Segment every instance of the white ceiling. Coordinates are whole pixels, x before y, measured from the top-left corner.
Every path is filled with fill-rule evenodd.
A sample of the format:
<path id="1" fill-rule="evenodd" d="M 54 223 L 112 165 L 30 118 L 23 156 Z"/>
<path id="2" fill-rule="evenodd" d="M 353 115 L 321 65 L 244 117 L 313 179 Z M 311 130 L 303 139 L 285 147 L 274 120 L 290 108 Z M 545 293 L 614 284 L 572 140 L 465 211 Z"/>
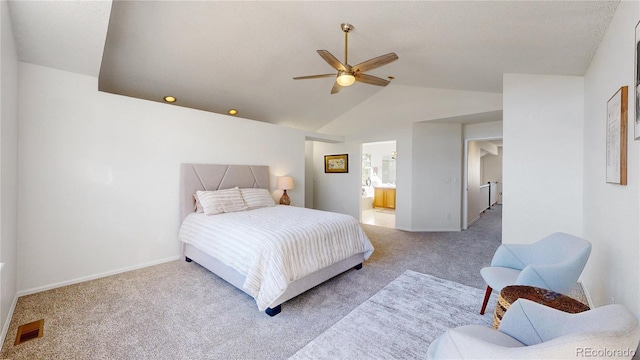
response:
<path id="1" fill-rule="evenodd" d="M 618 3 L 614 1 L 496 1 L 354 2 L 186 1 L 64 1 L 8 1 L 20 61 L 98 77 L 99 90 L 161 102 L 164 95 L 178 97 L 177 105 L 221 113 L 236 107 L 241 117 L 310 130 L 317 130 L 375 95 L 379 99 L 389 87 L 400 86 L 502 93 L 502 73 L 584 75 Z M 328 50 L 342 61 L 344 57 L 344 35 L 339 27 L 345 21 L 356 27 L 349 35 L 349 61 L 351 65 L 393 51 L 400 59 L 369 73 L 381 77 L 394 76 L 395 80 L 386 88 L 359 83 L 331 96 L 332 78 L 292 81 L 295 76 L 331 73 L 332 69 L 317 53 L 318 48 Z M 467 123 L 483 120 L 464 118 Z"/>

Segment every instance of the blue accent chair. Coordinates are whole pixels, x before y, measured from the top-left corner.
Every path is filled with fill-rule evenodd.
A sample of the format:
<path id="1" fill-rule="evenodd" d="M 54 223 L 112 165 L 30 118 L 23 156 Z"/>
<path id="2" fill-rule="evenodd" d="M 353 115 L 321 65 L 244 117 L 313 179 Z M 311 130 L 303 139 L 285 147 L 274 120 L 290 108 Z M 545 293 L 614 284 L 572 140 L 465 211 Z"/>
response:
<path id="1" fill-rule="evenodd" d="M 513 285 L 522 285 L 538 287 L 567 295 L 574 287 L 585 266 L 591 251 L 591 243 L 584 239 L 564 233 L 556 232 L 532 244 L 503 244 L 496 250 L 490 267 L 481 268 L 481 274 L 488 286 L 485 295 L 480 314 L 484 314 L 492 290 L 499 291 L 506 286 Z"/>
<path id="2" fill-rule="evenodd" d="M 625 307 L 619 304 L 607 305 L 583 312 L 574 314 L 567 313 L 524 299 L 517 299 L 505 313 L 498 329 L 477 325 L 467 325 L 448 330 L 430 344 L 427 353 L 427 359 L 537 359 L 606 358 L 630 359 L 634 356 L 640 339 L 640 329 L 637 318 Z"/>

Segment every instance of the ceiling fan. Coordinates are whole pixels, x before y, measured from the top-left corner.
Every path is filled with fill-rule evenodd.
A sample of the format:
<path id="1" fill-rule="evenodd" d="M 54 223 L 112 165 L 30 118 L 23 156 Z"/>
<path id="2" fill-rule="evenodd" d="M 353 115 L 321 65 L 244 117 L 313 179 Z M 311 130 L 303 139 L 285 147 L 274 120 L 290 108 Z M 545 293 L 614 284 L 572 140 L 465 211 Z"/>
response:
<path id="1" fill-rule="evenodd" d="M 336 77 L 336 81 L 331 90 L 331 94 L 337 93 L 344 87 L 353 85 L 356 81 L 377 86 L 385 86 L 389 84 L 390 80 L 383 79 L 378 77 L 366 74 L 363 72 L 377 68 L 397 60 L 398 56 L 394 53 L 390 53 L 376 57 L 360 63 L 354 66 L 348 65 L 348 33 L 355 28 L 352 24 L 344 23 L 340 25 L 342 30 L 345 34 L 345 60 L 343 64 L 327 50 L 317 50 L 318 54 L 330 65 L 338 71 L 338 73 L 294 77 L 293 80 L 312 79 L 330 77 Z M 391 79 L 394 77 L 388 77 Z"/>

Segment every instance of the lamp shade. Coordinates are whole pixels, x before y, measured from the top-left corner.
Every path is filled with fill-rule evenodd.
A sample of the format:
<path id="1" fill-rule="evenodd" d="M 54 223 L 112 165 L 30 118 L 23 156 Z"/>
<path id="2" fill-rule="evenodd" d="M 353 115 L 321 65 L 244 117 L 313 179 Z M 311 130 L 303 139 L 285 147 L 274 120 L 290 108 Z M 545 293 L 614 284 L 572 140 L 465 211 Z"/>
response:
<path id="1" fill-rule="evenodd" d="M 278 177 L 277 180 L 277 189 L 282 190 L 289 190 L 294 188 L 294 182 L 292 177 L 288 176 L 283 176 L 285 177 Z"/>

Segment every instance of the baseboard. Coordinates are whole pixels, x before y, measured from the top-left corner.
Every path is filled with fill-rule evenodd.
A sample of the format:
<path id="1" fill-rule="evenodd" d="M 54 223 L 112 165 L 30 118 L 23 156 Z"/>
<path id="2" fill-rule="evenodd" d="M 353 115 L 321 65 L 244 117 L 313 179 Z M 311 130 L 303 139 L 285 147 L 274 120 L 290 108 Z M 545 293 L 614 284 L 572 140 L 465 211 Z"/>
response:
<path id="1" fill-rule="evenodd" d="M 474 223 L 480 219 L 480 216 L 478 216 L 472 220 L 468 222 L 467 227 L 471 226 Z"/>
<path id="2" fill-rule="evenodd" d="M 70 285 L 118 274 L 139 269 L 164 263 L 177 260 L 181 258 L 181 255 L 175 256 L 150 262 L 136 265 L 111 271 L 87 276 L 65 281 L 43 286 L 24 290 L 18 291 L 16 298 L 23 296 L 57 288 Z"/>
<path id="3" fill-rule="evenodd" d="M 396 226 L 395 228 L 394 226 L 394 229 L 402 231 L 406 231 L 409 232 L 413 231 L 412 229 L 400 226 Z"/>
<path id="4" fill-rule="evenodd" d="M 9 327 L 11 323 L 16 306 L 19 296 L 16 294 L 14 297 L 12 304 L 8 312 L 7 317 L 3 326 L 1 336 L 3 343 L 6 338 Z"/>
<path id="5" fill-rule="evenodd" d="M 578 282 L 580 285 L 587 300 L 589 308 L 593 309 L 594 308 L 594 304 L 593 302 L 590 294 L 587 287 L 586 286 L 582 281 L 578 281 Z"/>

